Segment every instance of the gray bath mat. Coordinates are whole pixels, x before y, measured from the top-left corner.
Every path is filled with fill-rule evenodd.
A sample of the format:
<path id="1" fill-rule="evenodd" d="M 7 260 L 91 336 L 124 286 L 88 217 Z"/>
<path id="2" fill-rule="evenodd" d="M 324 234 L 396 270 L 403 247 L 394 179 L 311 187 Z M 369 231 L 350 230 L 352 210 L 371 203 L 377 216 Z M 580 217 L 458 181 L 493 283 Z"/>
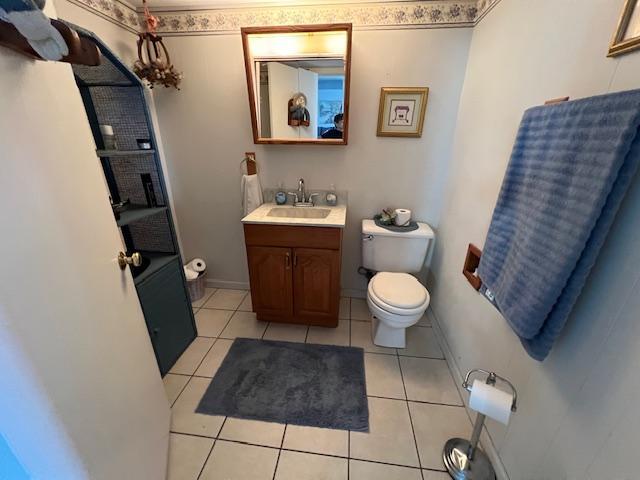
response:
<path id="1" fill-rule="evenodd" d="M 367 432 L 369 428 L 364 365 L 364 354 L 361 348 L 296 343 L 239 338 L 235 340 L 197 408 L 197 413 L 292 424 Z"/>

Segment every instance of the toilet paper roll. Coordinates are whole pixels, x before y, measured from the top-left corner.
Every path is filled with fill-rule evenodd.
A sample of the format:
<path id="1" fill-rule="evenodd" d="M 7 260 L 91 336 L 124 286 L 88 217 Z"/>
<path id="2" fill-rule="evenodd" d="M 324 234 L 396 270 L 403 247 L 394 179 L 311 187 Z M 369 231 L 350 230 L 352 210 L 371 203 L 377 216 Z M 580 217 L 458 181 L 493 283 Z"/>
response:
<path id="1" fill-rule="evenodd" d="M 194 280 L 199 276 L 198 272 L 196 272 L 187 266 L 184 266 L 184 270 L 186 279 L 189 280 Z"/>
<path id="2" fill-rule="evenodd" d="M 202 272 L 206 269 L 206 265 L 204 260 L 199 258 L 196 258 L 187 264 L 187 267 L 196 272 Z"/>
<path id="3" fill-rule="evenodd" d="M 106 135 L 110 136 L 114 135 L 114 131 L 112 126 L 111 125 L 101 124 L 99 125 L 99 129 L 102 135 Z"/>
<path id="4" fill-rule="evenodd" d="M 395 209 L 395 218 L 394 222 L 396 226 L 405 226 L 409 224 L 411 220 L 411 210 L 399 208 L 400 209 Z"/>
<path id="5" fill-rule="evenodd" d="M 511 412 L 512 400 L 512 395 L 476 379 L 472 385 L 469 403 L 470 408 L 506 425 L 508 424 Z"/>

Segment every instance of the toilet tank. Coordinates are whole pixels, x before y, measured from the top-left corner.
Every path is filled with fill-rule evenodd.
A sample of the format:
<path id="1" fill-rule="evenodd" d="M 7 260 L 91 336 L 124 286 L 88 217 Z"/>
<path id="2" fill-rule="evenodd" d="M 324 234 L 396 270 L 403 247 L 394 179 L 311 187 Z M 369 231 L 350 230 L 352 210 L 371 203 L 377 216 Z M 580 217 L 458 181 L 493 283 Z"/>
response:
<path id="1" fill-rule="evenodd" d="M 362 258 L 364 267 L 373 271 L 400 272 L 410 273 L 421 271 L 430 243 L 434 238 L 434 232 L 428 224 L 419 222 L 417 230 L 405 232 L 395 232 L 376 225 L 372 219 L 364 219 L 362 223 Z"/>

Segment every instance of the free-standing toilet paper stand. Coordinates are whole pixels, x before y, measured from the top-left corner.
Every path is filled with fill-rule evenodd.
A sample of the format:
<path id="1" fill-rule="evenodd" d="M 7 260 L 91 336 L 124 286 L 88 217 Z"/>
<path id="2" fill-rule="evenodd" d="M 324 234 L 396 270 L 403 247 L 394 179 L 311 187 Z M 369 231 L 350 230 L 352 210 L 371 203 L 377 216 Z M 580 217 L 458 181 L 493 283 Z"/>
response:
<path id="1" fill-rule="evenodd" d="M 486 417 L 483 413 L 478 413 L 470 440 L 455 438 L 450 439 L 446 442 L 443 453 L 444 463 L 451 477 L 456 480 L 496 480 L 495 471 L 487 455 L 477 447 Z M 511 411 L 515 413 L 517 404 L 517 393 L 515 387 L 506 379 L 493 372 L 480 369 L 473 369 L 468 372 L 461 386 L 471 393 L 470 377 L 475 373 L 487 375 L 486 384 L 494 386 L 498 379 L 506 384 L 511 389 L 513 396 Z"/>

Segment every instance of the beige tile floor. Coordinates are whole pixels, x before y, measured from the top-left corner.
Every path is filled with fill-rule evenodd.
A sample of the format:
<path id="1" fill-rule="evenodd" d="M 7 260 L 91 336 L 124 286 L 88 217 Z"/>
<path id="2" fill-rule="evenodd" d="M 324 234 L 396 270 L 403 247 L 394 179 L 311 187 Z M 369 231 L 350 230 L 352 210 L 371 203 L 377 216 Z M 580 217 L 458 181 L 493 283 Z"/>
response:
<path id="1" fill-rule="evenodd" d="M 193 303 L 199 335 L 163 380 L 172 409 L 172 420 L 168 474 L 169 480 L 306 480 L 445 480 L 449 478 L 442 465 L 441 452 L 446 439 L 457 436 L 470 437 L 471 425 L 438 342 L 426 317 L 409 330 L 406 349 L 381 348 L 372 344 L 367 306 L 363 299 L 341 298 L 340 321 L 337 329 L 259 322 L 251 311 L 251 297 L 245 290 L 207 289 L 205 298 Z M 236 337 L 248 337 L 312 343 L 359 346 L 365 350 L 366 380 L 370 414 L 370 433 L 363 433 L 289 425 L 196 414 L 195 408 Z"/>

